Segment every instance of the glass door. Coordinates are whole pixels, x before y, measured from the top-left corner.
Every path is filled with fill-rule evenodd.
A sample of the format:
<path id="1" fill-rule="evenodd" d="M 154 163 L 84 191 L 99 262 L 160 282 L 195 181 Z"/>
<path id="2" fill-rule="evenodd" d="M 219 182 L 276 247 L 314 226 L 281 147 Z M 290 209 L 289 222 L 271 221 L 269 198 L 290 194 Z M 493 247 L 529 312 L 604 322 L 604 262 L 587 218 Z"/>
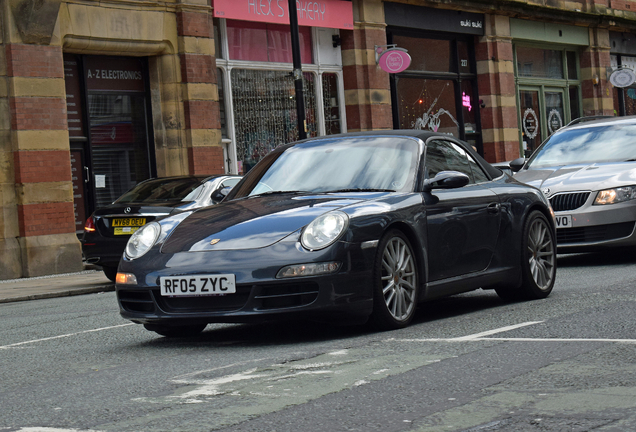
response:
<path id="1" fill-rule="evenodd" d="M 519 94 L 520 100 L 520 108 L 521 118 L 520 125 L 522 146 L 525 157 L 529 157 L 542 141 L 542 126 L 540 104 L 539 100 L 540 92 L 537 90 L 529 90 L 520 90 Z"/>
<path id="2" fill-rule="evenodd" d="M 523 86 L 519 91 L 519 102 L 520 130 L 523 153 L 524 157 L 529 157 L 536 148 L 547 138 L 566 124 L 569 120 L 568 112 L 565 106 L 566 102 L 563 89 L 557 88 Z"/>

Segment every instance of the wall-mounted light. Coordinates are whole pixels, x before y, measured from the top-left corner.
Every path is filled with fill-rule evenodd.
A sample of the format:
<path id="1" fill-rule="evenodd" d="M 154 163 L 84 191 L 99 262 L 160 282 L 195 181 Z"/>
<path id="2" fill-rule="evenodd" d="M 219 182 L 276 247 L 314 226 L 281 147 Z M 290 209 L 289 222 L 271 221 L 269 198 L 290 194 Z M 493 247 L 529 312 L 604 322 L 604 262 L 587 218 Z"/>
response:
<path id="1" fill-rule="evenodd" d="M 594 87 L 595 86 L 598 86 L 600 82 L 599 76 L 598 75 L 594 75 L 593 80 L 592 79 Z"/>

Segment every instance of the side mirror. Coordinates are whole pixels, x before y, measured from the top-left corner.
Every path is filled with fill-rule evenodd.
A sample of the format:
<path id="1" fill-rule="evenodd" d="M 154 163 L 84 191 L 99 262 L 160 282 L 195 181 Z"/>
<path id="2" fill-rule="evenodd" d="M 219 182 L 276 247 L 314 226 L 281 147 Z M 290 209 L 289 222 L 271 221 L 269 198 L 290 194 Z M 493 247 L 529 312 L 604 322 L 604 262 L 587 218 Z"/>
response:
<path id="1" fill-rule="evenodd" d="M 230 187 L 222 187 L 217 189 L 211 194 L 212 203 L 216 204 L 220 203 L 227 195 L 228 195 L 232 188 Z"/>
<path id="2" fill-rule="evenodd" d="M 526 161 L 526 159 L 522 157 L 514 160 L 509 163 L 510 167 L 513 172 L 517 172 L 521 170 L 524 165 Z"/>
<path id="3" fill-rule="evenodd" d="M 437 173 L 433 179 L 426 179 L 424 182 L 424 190 L 429 191 L 433 189 L 450 189 L 459 188 L 467 185 L 470 181 L 469 177 L 465 174 L 457 171 L 442 171 Z"/>

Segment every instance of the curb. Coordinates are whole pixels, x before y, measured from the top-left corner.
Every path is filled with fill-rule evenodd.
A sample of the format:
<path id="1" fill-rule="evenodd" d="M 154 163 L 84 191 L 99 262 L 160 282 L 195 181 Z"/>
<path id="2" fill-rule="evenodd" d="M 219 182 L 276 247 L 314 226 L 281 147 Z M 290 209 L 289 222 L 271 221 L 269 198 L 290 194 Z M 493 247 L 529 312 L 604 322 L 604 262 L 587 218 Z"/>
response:
<path id="1" fill-rule="evenodd" d="M 7 298 L 0 298 L 0 304 L 32 300 L 45 299 L 71 296 L 115 291 L 115 284 L 113 283 L 106 284 L 88 288 L 81 288 L 61 291 L 57 291 L 34 294 Z"/>

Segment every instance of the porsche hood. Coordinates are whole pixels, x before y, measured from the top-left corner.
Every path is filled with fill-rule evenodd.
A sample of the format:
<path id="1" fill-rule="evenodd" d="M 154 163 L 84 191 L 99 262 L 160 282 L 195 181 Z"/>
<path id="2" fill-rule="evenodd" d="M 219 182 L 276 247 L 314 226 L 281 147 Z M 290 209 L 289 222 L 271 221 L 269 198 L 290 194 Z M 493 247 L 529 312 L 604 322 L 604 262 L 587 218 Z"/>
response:
<path id="1" fill-rule="evenodd" d="M 538 188 L 551 195 L 556 192 L 589 190 L 593 191 L 636 184 L 636 162 L 616 162 L 614 163 L 600 163 L 581 165 L 572 165 L 525 170 L 514 175 L 515 179 Z"/>
<path id="2" fill-rule="evenodd" d="M 303 227 L 322 214 L 363 200 L 330 196 L 289 196 L 273 195 L 247 198 L 228 202 L 196 211 L 177 226 L 162 246 L 161 252 L 170 254 L 188 251 L 235 250 L 261 248 L 270 246 Z"/>

